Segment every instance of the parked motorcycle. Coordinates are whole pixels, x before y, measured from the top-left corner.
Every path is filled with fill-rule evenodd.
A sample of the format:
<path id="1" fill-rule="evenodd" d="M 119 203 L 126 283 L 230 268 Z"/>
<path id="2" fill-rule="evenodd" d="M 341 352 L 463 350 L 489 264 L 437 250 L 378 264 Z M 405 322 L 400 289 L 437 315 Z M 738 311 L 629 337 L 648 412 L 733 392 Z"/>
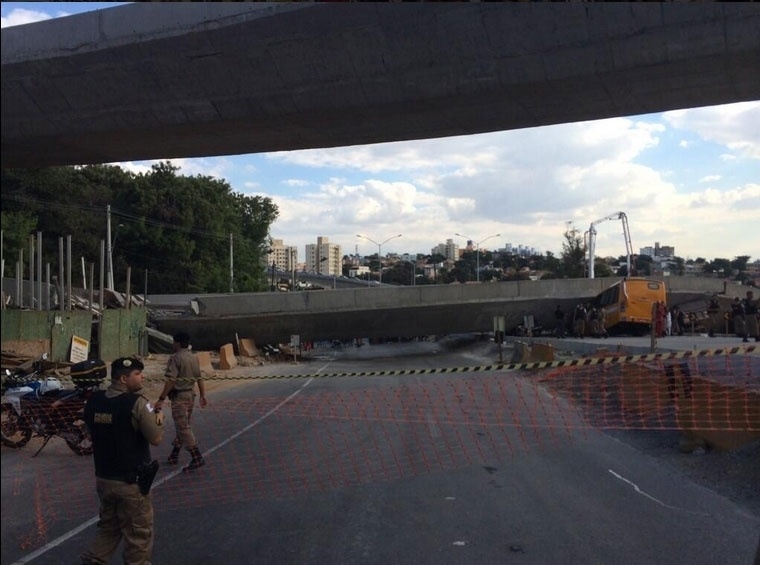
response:
<path id="1" fill-rule="evenodd" d="M 104 362 L 97 360 L 89 360 L 71 366 L 70 374 L 75 386 L 74 390 L 64 388 L 60 380 L 53 377 L 41 377 L 38 364 L 30 374 L 15 374 L 7 369 L 3 384 L 1 438 L 3 444 L 13 448 L 21 448 L 35 436 L 44 437 L 44 442 L 33 456 L 37 456 L 53 437 L 61 437 L 71 450 L 80 455 L 91 455 L 92 446 L 82 418 L 86 401 L 99 386 L 107 371 Z"/>

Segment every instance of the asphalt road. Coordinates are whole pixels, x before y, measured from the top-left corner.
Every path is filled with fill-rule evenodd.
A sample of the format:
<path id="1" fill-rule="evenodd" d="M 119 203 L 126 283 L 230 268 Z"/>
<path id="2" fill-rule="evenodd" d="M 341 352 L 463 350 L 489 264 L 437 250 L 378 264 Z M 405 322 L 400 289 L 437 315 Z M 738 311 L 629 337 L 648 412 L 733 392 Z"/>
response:
<path id="1" fill-rule="evenodd" d="M 540 385 L 530 374 L 507 371 L 351 376 L 355 372 L 468 367 L 494 362 L 491 343 L 452 349 L 428 342 L 314 352 L 309 362 L 277 366 L 279 378 L 245 381 L 214 393 L 208 408 L 195 414 L 195 428 L 209 465 L 189 476 L 163 465 L 153 490 L 157 529 L 153 563 L 366 564 L 502 564 L 631 563 L 752 564 L 760 529 L 759 516 L 622 441 L 589 427 L 575 408 Z M 93 536 L 97 505 L 91 460 L 73 455 L 62 441 L 54 441 L 34 460 L 35 443 L 19 451 L 2 447 L 2 563 L 73 564 Z M 169 439 L 153 452 L 163 463 L 169 450 Z"/>

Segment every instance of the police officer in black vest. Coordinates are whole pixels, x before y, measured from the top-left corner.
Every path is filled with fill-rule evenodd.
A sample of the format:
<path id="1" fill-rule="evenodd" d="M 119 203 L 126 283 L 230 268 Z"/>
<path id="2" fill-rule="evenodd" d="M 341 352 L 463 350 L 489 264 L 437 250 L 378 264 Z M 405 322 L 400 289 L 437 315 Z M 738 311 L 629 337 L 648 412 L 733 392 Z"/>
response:
<path id="1" fill-rule="evenodd" d="M 149 487 L 157 467 L 156 463 L 151 467 L 150 445 L 158 445 L 163 437 L 163 415 L 155 410 L 146 397 L 141 394 L 143 363 L 136 358 L 118 358 L 111 364 L 111 385 L 107 390 L 94 393 L 85 406 L 84 417 L 93 445 L 97 492 L 100 500 L 100 509 L 97 535 L 91 546 L 82 556 L 82 564 L 105 564 L 124 539 L 123 561 L 131 565 L 150 565 L 153 546 L 153 509 Z M 146 488 L 145 475 L 150 476 Z"/>

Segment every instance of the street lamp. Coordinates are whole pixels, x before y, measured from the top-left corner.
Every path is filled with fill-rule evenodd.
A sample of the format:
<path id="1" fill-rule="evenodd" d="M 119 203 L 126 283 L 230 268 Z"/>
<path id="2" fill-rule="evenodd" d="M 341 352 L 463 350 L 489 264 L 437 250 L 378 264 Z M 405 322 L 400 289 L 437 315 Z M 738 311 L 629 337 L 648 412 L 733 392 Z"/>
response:
<path id="1" fill-rule="evenodd" d="M 502 234 L 498 233 L 499 234 L 494 234 L 487 237 L 475 243 L 476 251 L 476 281 L 479 282 L 479 264 L 480 244 L 494 237 L 498 237 Z M 466 239 L 473 240 L 470 237 L 460 233 L 454 233 L 458 236 Z"/>
<path id="2" fill-rule="evenodd" d="M 291 248 L 290 258 L 291 276 L 291 290 L 295 291 L 297 287 L 296 278 L 296 266 L 297 252 L 295 248 Z"/>
<path id="3" fill-rule="evenodd" d="M 388 238 L 380 243 L 379 243 L 368 237 L 357 233 L 357 237 L 365 239 L 377 245 L 378 245 L 378 250 L 379 272 L 379 284 L 383 283 L 382 282 L 382 270 L 381 249 L 384 244 L 393 239 L 397 238 L 402 237 L 402 233 Z"/>

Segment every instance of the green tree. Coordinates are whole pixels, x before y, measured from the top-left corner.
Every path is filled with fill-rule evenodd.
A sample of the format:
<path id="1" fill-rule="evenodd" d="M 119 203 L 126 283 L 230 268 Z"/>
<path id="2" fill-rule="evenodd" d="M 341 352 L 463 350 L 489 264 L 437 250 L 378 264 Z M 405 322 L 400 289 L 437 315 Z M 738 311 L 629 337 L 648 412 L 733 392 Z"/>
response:
<path id="1" fill-rule="evenodd" d="M 106 238 L 106 206 L 111 199 L 114 190 L 126 190 L 133 176 L 116 167 L 106 166 L 85 167 L 58 167 L 30 170 L 19 169 L 2 171 L 3 197 L 3 210 L 14 213 L 26 212 L 37 219 L 33 230 L 42 232 L 43 263 L 51 265 L 54 273 L 58 271 L 60 254 L 60 243 L 65 243 L 71 235 L 71 253 L 73 261 L 83 257 L 86 262 L 100 264 L 101 244 Z"/>
<path id="2" fill-rule="evenodd" d="M 4 255 L 6 250 L 11 251 L 4 256 L 12 258 L 10 261 L 6 257 L 6 273 L 15 271 L 9 268 L 11 261 L 17 257 L 16 253 L 25 252 L 29 247 L 29 236 L 34 234 L 38 223 L 37 217 L 29 211 L 7 212 L 3 210 L 0 214 L 0 224 L 3 234 L 3 239 Z M 24 255 L 26 264 L 28 257 Z"/>
<path id="3" fill-rule="evenodd" d="M 562 245 L 560 269 L 559 273 L 561 278 L 583 278 L 585 275 L 585 264 L 586 246 L 580 233 L 575 227 L 568 227 L 564 233 L 565 240 Z"/>
<path id="4" fill-rule="evenodd" d="M 461 255 L 459 260 L 455 262 L 453 267 L 449 272 L 450 275 L 453 281 L 464 283 L 476 279 L 476 257 L 474 251 L 464 251 Z"/>
<path id="5" fill-rule="evenodd" d="M 99 263 L 107 231 L 107 209 L 110 204 L 113 241 L 114 281 L 125 281 L 127 268 L 132 268 L 132 281 L 142 280 L 135 274 L 148 271 L 151 293 L 227 292 L 230 287 L 230 238 L 234 246 L 235 291 L 261 290 L 266 287 L 263 259 L 267 245 L 269 228 L 279 212 L 268 198 L 246 196 L 234 193 L 226 182 L 203 176 L 189 177 L 177 175 L 178 169 L 168 163 L 153 165 L 150 172 L 137 175 L 115 166 L 64 167 L 35 170 L 2 170 L 3 213 L 25 214 L 24 230 L 42 230 L 44 259 L 57 265 L 59 239 L 71 234 L 73 259 L 81 257 L 90 262 Z"/>
<path id="6" fill-rule="evenodd" d="M 635 255 L 633 262 L 633 268 L 635 269 L 634 276 L 651 276 L 651 265 L 653 261 L 652 257 L 645 255 Z"/>
<path id="7" fill-rule="evenodd" d="M 678 276 L 683 276 L 685 272 L 685 262 L 683 258 L 675 256 L 673 260 L 675 271 Z"/>
<path id="8" fill-rule="evenodd" d="M 594 267 L 595 273 L 595 277 L 601 278 L 614 276 L 612 270 L 607 261 L 601 258 L 595 258 Z"/>
<path id="9" fill-rule="evenodd" d="M 731 262 L 731 267 L 733 270 L 736 280 L 742 281 L 746 280 L 749 276 L 747 272 L 747 266 L 749 261 L 751 257 L 747 255 L 742 255 L 734 258 Z"/>
<path id="10" fill-rule="evenodd" d="M 429 263 L 432 264 L 434 273 L 433 280 L 434 283 L 438 282 L 438 270 L 437 266 L 445 260 L 445 256 L 439 253 L 436 253 L 431 255 L 429 259 Z"/>
<path id="11" fill-rule="evenodd" d="M 391 266 L 391 267 L 384 271 L 383 276 L 383 283 L 394 284 L 404 286 L 412 286 L 413 266 L 409 261 L 398 261 Z"/>
<path id="12" fill-rule="evenodd" d="M 705 273 L 711 273 L 723 277 L 732 277 L 732 272 L 731 261 L 724 258 L 716 258 L 711 261 L 706 263 L 705 264 L 703 269 Z"/>
<path id="13" fill-rule="evenodd" d="M 553 253 L 547 250 L 538 270 L 546 271 L 542 278 L 555 278 L 559 272 L 561 268 L 561 262 L 559 258 L 555 257 Z"/>

